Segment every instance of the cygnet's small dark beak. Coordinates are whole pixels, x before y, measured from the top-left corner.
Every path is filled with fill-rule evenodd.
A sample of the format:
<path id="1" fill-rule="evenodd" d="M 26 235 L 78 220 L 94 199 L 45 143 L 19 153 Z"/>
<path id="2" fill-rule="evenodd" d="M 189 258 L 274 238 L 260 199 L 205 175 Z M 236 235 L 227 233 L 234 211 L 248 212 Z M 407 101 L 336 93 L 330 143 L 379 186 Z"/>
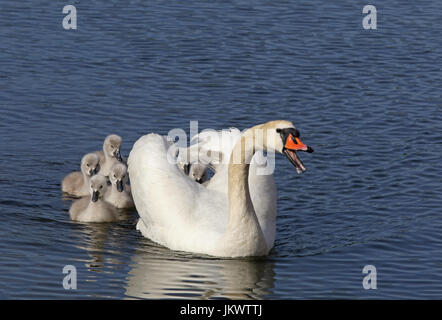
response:
<path id="1" fill-rule="evenodd" d="M 119 192 L 123 192 L 124 188 L 123 181 L 121 180 L 117 180 L 116 183 L 117 189 Z"/>
<path id="2" fill-rule="evenodd" d="M 119 161 L 122 162 L 122 158 L 121 155 L 120 150 L 116 150 L 114 153 L 115 158 Z"/>
<path id="3" fill-rule="evenodd" d="M 99 198 L 99 191 L 93 191 L 91 200 L 93 201 L 91 202 L 97 202 Z"/>
<path id="4" fill-rule="evenodd" d="M 98 163 L 97 165 L 93 171 L 93 174 L 97 174 L 98 173 L 100 169 L 100 165 Z"/>
<path id="5" fill-rule="evenodd" d="M 186 163 L 185 165 L 184 163 L 183 170 L 184 168 L 184 173 L 185 175 L 189 175 L 189 172 L 191 164 L 190 163 Z"/>

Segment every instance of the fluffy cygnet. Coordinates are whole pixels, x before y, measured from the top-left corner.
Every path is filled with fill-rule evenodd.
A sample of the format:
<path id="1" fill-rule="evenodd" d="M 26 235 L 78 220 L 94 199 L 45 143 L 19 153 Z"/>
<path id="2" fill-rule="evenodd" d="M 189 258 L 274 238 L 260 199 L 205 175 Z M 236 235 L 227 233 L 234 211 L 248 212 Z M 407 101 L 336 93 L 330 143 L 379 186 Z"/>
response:
<path id="1" fill-rule="evenodd" d="M 121 149 L 122 139 L 119 135 L 112 134 L 107 136 L 104 142 L 102 151 L 97 151 L 96 153 L 100 159 L 101 168 L 100 172 L 103 176 L 108 177 L 111 169 L 115 164 L 123 162 L 123 159 L 121 155 Z"/>
<path id="2" fill-rule="evenodd" d="M 200 163 L 192 163 L 194 164 L 190 164 L 190 167 L 188 175 L 190 178 L 199 183 L 202 184 L 208 180 L 208 171 L 207 173 L 208 166 Z"/>
<path id="3" fill-rule="evenodd" d="M 196 162 L 188 162 L 187 158 L 190 159 L 190 154 L 192 151 L 188 148 L 178 148 L 177 161 L 177 165 L 182 172 L 193 180 L 201 184 L 202 184 L 208 180 L 208 166 L 202 163 Z"/>
<path id="4" fill-rule="evenodd" d="M 112 186 L 108 190 L 105 196 L 105 200 L 114 206 L 118 208 L 133 208 L 134 204 L 131 193 L 130 187 L 127 183 L 128 179 L 127 166 L 121 163 L 118 163 L 113 166 L 110 172 L 109 178 Z"/>
<path id="5" fill-rule="evenodd" d="M 90 178 L 100 170 L 99 157 L 94 153 L 90 153 L 85 155 L 82 159 L 81 164 L 81 171 L 76 171 L 69 174 L 63 179 L 62 184 L 62 191 L 71 195 L 77 196 L 79 197 L 89 195 Z"/>
<path id="6" fill-rule="evenodd" d="M 99 174 L 94 176 L 90 180 L 90 192 L 91 198 L 87 197 L 74 201 L 69 211 L 71 219 L 74 220 L 84 222 L 113 222 L 118 220 L 118 213 L 116 208 L 104 200 L 104 195 L 107 188 L 107 179 Z"/>

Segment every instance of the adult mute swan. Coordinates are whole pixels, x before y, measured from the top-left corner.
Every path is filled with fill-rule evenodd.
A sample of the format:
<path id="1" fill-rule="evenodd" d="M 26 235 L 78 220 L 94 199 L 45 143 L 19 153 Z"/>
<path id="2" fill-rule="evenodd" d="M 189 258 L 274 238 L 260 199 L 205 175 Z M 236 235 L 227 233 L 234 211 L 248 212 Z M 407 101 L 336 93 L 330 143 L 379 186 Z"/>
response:
<path id="1" fill-rule="evenodd" d="M 155 134 L 149 134 L 142 137 L 135 143 L 129 155 L 128 164 L 134 202 L 141 219 L 137 226 L 144 236 L 171 249 L 225 257 L 259 256 L 268 254 L 271 248 L 267 243 L 256 214 L 249 190 L 249 171 L 251 158 L 258 150 L 285 154 L 299 173 L 306 170 L 295 151 L 313 152 L 312 148 L 308 147 L 299 140 L 299 132 L 290 121 L 278 120 L 255 126 L 245 131 L 235 144 L 228 165 L 228 190 L 227 195 L 220 191 L 207 188 L 187 178 L 183 172 L 171 161 L 168 155 L 169 144 L 165 137 Z M 261 143 L 257 143 L 261 138 Z"/>

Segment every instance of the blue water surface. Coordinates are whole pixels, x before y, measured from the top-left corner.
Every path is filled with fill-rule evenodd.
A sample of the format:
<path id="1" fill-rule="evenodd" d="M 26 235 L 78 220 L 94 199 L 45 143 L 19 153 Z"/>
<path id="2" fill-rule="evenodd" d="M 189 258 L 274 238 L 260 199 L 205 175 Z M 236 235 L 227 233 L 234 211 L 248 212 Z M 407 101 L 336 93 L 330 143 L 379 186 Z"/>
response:
<path id="1" fill-rule="evenodd" d="M 364 1 L 301 0 L 297 1 L 154 1 L 142 0 L 120 1 L 22 1 L 2 0 L 0 6 L 0 299 L 154 298 L 313 299 L 442 298 L 442 100 L 441 96 L 442 26 L 442 2 L 437 0 L 407 1 L 370 1 L 377 9 L 377 30 L 365 30 L 362 25 Z M 105 135 L 115 132 L 123 137 L 123 154 L 127 156 L 137 138 L 150 132 L 165 134 L 175 127 L 189 131 L 189 121 L 198 119 L 199 129 L 237 127 L 241 129 L 274 119 L 291 119 L 301 132 L 303 141 L 315 148 L 315 153 L 301 155 L 308 172 L 299 176 L 284 156 L 277 156 L 278 213 L 276 243 L 268 258 L 218 259 L 168 250 L 142 237 L 135 227 L 137 212 L 131 212 L 128 219 L 114 224 L 79 224 L 69 220 L 70 201 L 61 197 L 60 182 L 69 171 L 78 170 L 82 155 L 101 148 Z M 78 30 L 63 30 L 63 5 L 76 5 Z M 63 266 L 74 265 L 77 269 L 78 282 L 76 291 L 63 289 Z M 373 264 L 377 270 L 377 290 L 364 290 L 362 268 Z"/>

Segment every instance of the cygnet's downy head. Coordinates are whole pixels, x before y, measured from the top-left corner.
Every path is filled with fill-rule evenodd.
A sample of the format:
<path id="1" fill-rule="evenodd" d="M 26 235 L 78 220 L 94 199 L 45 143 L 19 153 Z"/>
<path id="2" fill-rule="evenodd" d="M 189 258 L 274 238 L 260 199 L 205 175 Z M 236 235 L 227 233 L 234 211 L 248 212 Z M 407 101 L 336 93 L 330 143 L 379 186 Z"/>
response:
<path id="1" fill-rule="evenodd" d="M 92 202 L 96 202 L 103 197 L 106 191 L 107 187 L 107 179 L 103 176 L 99 174 L 93 176 L 90 181 L 90 185 L 91 199 Z"/>
<path id="2" fill-rule="evenodd" d="M 195 163 L 190 165 L 189 173 L 188 174 L 191 179 L 201 184 L 202 183 L 206 181 L 207 181 L 208 176 L 207 171 L 207 165 L 206 165 L 199 163 Z"/>
<path id="3" fill-rule="evenodd" d="M 91 176 L 99 172 L 100 168 L 98 155 L 94 153 L 90 153 L 85 155 L 82 159 L 81 164 L 81 171 L 85 173 L 86 175 Z"/>
<path id="4" fill-rule="evenodd" d="M 180 169 L 185 175 L 189 175 L 190 163 L 177 162 L 177 164 Z"/>
<path id="5" fill-rule="evenodd" d="M 104 151 L 108 157 L 115 157 L 118 161 L 122 161 L 121 153 L 121 149 L 122 139 L 120 136 L 114 134 L 110 134 L 112 135 L 107 136 L 104 142 L 103 149 Z"/>
<path id="6" fill-rule="evenodd" d="M 110 173 L 109 178 L 112 184 L 112 185 L 116 185 L 117 189 L 120 193 L 124 191 L 124 187 L 128 179 L 127 166 L 121 163 L 116 163 L 112 168 Z"/>

